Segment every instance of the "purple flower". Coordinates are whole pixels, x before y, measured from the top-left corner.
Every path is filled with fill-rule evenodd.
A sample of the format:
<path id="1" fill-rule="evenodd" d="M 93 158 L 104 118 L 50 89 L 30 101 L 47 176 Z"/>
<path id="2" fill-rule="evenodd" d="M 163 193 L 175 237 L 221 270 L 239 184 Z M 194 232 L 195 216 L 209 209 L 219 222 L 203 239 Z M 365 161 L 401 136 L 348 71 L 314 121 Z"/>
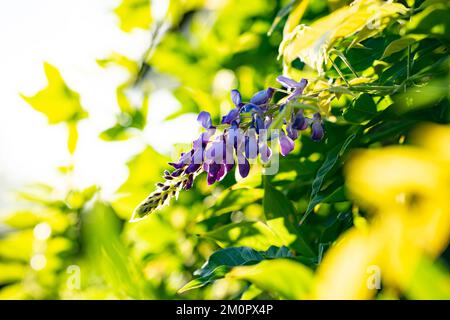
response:
<path id="1" fill-rule="evenodd" d="M 286 127 L 286 129 L 288 137 L 292 139 L 292 140 L 296 140 L 297 139 L 299 134 L 297 129 L 293 127 L 293 124 L 287 124 Z"/>
<path id="2" fill-rule="evenodd" d="M 284 130 L 280 130 L 281 133 L 279 138 L 280 152 L 283 156 L 285 156 L 291 152 L 294 148 L 295 145 L 293 140 L 285 134 Z"/>
<path id="3" fill-rule="evenodd" d="M 252 122 L 251 126 L 255 128 L 257 134 L 258 133 L 259 135 L 259 131 L 265 129 L 266 129 L 265 123 L 264 122 L 260 114 L 255 113 L 252 118 Z"/>
<path id="4" fill-rule="evenodd" d="M 267 163 L 270 159 L 272 154 L 272 150 L 268 146 L 266 142 L 262 142 L 264 143 L 260 143 L 259 148 L 259 152 L 261 159 L 261 160 L 263 163 Z"/>
<path id="5" fill-rule="evenodd" d="M 238 163 L 238 170 L 241 177 L 244 178 L 248 176 L 250 169 L 250 165 L 247 159 L 244 156 L 244 160 L 243 163 Z"/>
<path id="6" fill-rule="evenodd" d="M 243 106 L 241 95 L 239 91 L 235 89 L 231 91 L 231 98 L 233 102 L 236 107 L 229 111 L 227 115 L 222 117 L 222 119 L 221 123 L 224 124 L 230 124 L 235 121 L 238 121 L 241 107 Z"/>
<path id="7" fill-rule="evenodd" d="M 249 161 L 260 156 L 261 162 L 265 163 L 269 162 L 272 156 L 272 151 L 268 144 L 271 139 L 278 140 L 281 155 L 286 157 L 295 147 L 294 141 L 298 138 L 299 130 L 305 130 L 310 124 L 312 133 L 311 138 L 315 141 L 321 140 L 324 136 L 324 129 L 320 113 L 313 114 L 313 119 L 306 118 L 301 110 L 286 117 L 281 125 L 285 124 L 285 130 L 281 129 L 280 134 L 276 137 L 268 138 L 266 129 L 270 127 L 273 119 L 279 115 L 290 100 L 298 98 L 303 92 L 308 83 L 306 79 L 302 79 L 298 82 L 280 75 L 276 80 L 288 89 L 288 95 L 279 103 L 271 103 L 275 90 L 271 88 L 257 92 L 248 103 L 244 103 L 238 90 L 231 90 L 231 99 L 235 107 L 223 117 L 221 123 L 225 125 L 223 133 L 219 135 L 212 123 L 211 115 L 207 112 L 200 112 L 197 120 L 205 130 L 197 139 L 193 141 L 191 150 L 181 154 L 177 162 L 168 163 L 175 169 L 171 172 L 166 170 L 163 176 L 166 182 L 157 184 L 158 189 L 149 196 L 135 211 L 140 216 L 146 215 L 156 210 L 164 205 L 182 189 L 186 190 L 192 188 L 195 177 L 202 172 L 207 173 L 207 181 L 209 185 L 222 180 L 237 164 L 236 174 L 244 178 L 248 176 L 250 169 Z M 251 113 L 241 117 L 240 113 Z"/>
<path id="8" fill-rule="evenodd" d="M 240 110 L 241 109 L 236 108 L 232 108 L 227 115 L 222 117 L 222 121 L 220 122 L 223 124 L 230 124 L 234 121 L 235 121 L 239 118 Z"/>
<path id="9" fill-rule="evenodd" d="M 203 112 L 200 112 L 197 118 L 197 120 L 201 125 L 203 128 L 208 129 L 212 128 L 213 127 L 212 124 L 211 116 L 209 112 L 201 111 Z"/>
<path id="10" fill-rule="evenodd" d="M 253 103 L 248 103 L 242 107 L 240 112 L 243 113 L 253 112 L 260 113 L 260 115 L 263 111 L 260 106 L 257 105 Z"/>
<path id="11" fill-rule="evenodd" d="M 246 136 L 245 137 L 245 155 L 247 159 L 253 159 L 257 157 L 258 153 L 258 140 L 256 135 L 256 131 L 254 128 L 250 128 L 252 129 L 249 129 Z"/>
<path id="12" fill-rule="evenodd" d="M 185 180 L 182 187 L 184 188 L 182 189 L 189 190 L 191 187 L 192 189 L 193 181 L 193 175 L 189 175 L 187 180 Z"/>
<path id="13" fill-rule="evenodd" d="M 308 122 L 307 118 L 304 117 L 303 113 L 303 109 L 300 109 L 294 117 L 293 115 L 292 124 L 292 128 L 299 130 L 305 130 L 308 126 Z"/>
<path id="14" fill-rule="evenodd" d="M 287 77 L 283 76 L 278 76 L 276 80 L 284 87 L 288 89 L 292 89 L 293 90 L 289 95 L 287 98 L 287 101 L 290 101 L 296 98 L 303 93 L 303 91 L 309 82 L 305 79 L 302 79 L 298 82 Z"/>
<path id="15" fill-rule="evenodd" d="M 241 95 L 239 91 L 235 89 L 231 91 L 231 98 L 236 107 L 241 107 L 243 105 Z"/>
<path id="16" fill-rule="evenodd" d="M 213 162 L 208 165 L 207 176 L 207 182 L 209 186 L 218 180 L 217 178 L 221 169 L 221 165 L 217 163 Z"/>
<path id="17" fill-rule="evenodd" d="M 312 133 L 311 137 L 313 141 L 320 141 L 324 136 L 324 130 L 322 122 L 320 113 L 315 113 L 313 116 L 312 124 L 311 125 Z"/>
<path id="18" fill-rule="evenodd" d="M 179 162 L 169 162 L 169 166 L 170 165 L 176 169 L 179 169 L 183 167 L 187 164 L 191 162 L 191 157 L 194 152 L 193 148 L 192 150 L 186 153 L 181 153 L 181 155 L 178 161 Z"/>
<path id="19" fill-rule="evenodd" d="M 263 105 L 269 102 L 271 99 L 274 93 L 274 89 L 269 87 L 268 89 L 259 91 L 251 98 L 250 103 L 257 105 Z"/>

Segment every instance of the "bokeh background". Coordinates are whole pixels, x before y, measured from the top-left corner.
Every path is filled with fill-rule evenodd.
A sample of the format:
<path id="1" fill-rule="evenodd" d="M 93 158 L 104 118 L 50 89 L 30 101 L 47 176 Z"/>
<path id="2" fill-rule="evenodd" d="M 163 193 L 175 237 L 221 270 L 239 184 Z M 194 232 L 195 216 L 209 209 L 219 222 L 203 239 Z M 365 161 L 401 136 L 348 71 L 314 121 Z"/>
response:
<path id="1" fill-rule="evenodd" d="M 445 17 L 450 11 L 447 1 L 393 1 L 401 7 L 387 8 L 379 30 L 357 40 L 362 46 L 348 49 L 349 43 L 359 35 L 352 33 L 334 45 L 346 55 L 355 70 L 335 52 L 329 54 L 345 74 L 341 75 L 328 62 L 325 77 L 298 59 L 277 59 L 280 44 L 299 22 L 310 24 L 347 7 L 350 1 L 332 0 L 289 1 L 279 0 L 77 0 L 19 0 L 1 5 L 0 22 L 0 299 L 298 299 L 307 298 L 450 299 L 449 252 L 450 210 L 447 198 L 450 191 L 448 55 L 450 29 Z M 262 178 L 260 168 L 255 165 L 248 178 L 238 181 L 231 175 L 213 187 L 201 176 L 189 192 L 181 192 L 178 200 L 142 221 L 129 223 L 133 210 L 156 187 L 168 165 L 200 134 L 197 115 L 202 110 L 210 112 L 216 124 L 233 106 L 228 93 L 237 87 L 247 101 L 258 90 L 277 85 L 275 78 L 284 72 L 295 78 L 307 77 L 311 83 L 308 93 L 317 97 L 325 119 L 326 139 L 318 144 L 302 134 L 293 153 L 281 161 L 278 175 Z M 368 90 L 356 98 L 347 90 L 331 91 L 346 84 L 345 77 Z M 331 29 L 342 21 L 335 18 L 327 21 Z M 391 42 L 401 39 L 388 53 L 384 50 Z M 382 284 L 372 278 L 380 269 Z M 382 5 L 378 0 L 361 1 L 373 5 Z M 217 260 L 204 265 L 214 252 Z"/>

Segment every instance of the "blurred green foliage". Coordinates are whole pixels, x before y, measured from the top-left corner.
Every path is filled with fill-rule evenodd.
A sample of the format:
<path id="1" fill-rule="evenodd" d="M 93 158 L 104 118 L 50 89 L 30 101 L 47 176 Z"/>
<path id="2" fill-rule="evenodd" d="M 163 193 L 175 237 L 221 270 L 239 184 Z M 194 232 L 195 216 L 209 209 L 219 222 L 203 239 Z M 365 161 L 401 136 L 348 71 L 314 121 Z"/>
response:
<path id="1" fill-rule="evenodd" d="M 326 141 L 314 144 L 306 135 L 299 137 L 299 145 L 294 152 L 280 161 L 280 171 L 274 176 L 261 176 L 260 168 L 255 167 L 247 178 L 238 182 L 231 176 L 212 188 L 200 177 L 190 192 L 182 192 L 178 200 L 142 221 L 129 223 L 133 210 L 161 178 L 169 159 L 147 145 L 128 162 L 129 174 L 111 202 L 101 199 L 96 185 L 80 191 L 69 184 L 63 191 L 47 184 L 37 184 L 17 194 L 27 209 L 12 212 L 3 218 L 0 234 L 0 299 L 248 299 L 271 298 L 301 299 L 310 297 L 315 285 L 315 273 L 329 249 L 350 228 L 368 224 L 371 210 L 363 207 L 348 193 L 343 168 L 351 150 L 356 148 L 375 149 L 388 145 L 409 144 L 405 138 L 419 121 L 448 124 L 449 36 L 448 16 L 450 9 L 448 1 L 397 1 L 388 9 L 378 0 L 361 1 L 363 9 L 355 15 L 343 0 L 171 1 L 164 15 L 156 11 L 150 0 L 123 0 L 115 10 L 120 27 L 125 33 L 144 28 L 149 34 L 148 48 L 139 62 L 114 52 L 109 57 L 94 57 L 102 67 L 119 66 L 128 72 L 128 79 L 117 88 L 117 121 L 98 135 L 107 143 L 139 136 L 147 124 L 148 108 L 164 108 L 152 104 L 152 95 L 158 90 L 167 88 L 182 105 L 166 121 L 187 113 L 210 112 L 215 121 L 232 107 L 228 91 L 238 87 L 246 101 L 256 90 L 277 85 L 274 80 L 282 71 L 294 78 L 305 77 L 311 81 L 307 91 L 317 96 L 317 104 L 325 115 Z M 88 116 L 81 105 L 79 95 L 67 86 L 56 68 L 45 64 L 49 86 L 32 97 L 23 97 L 33 108 L 47 116 L 50 124 L 65 122 L 69 129 L 68 147 L 71 153 L 76 152 L 76 124 Z M 421 260 L 412 283 L 393 292 L 386 289 L 371 296 L 381 298 L 449 298 L 448 250 L 441 249 L 438 263 L 428 258 Z M 61 175 L 68 177 L 73 174 L 73 167 L 61 168 Z M 366 28 L 375 16 L 380 24 L 375 30 Z M 381 16 L 365 7 L 383 8 Z M 443 249 L 448 245 L 448 235 L 444 236 Z M 303 22 L 312 28 L 296 27 Z M 130 97 L 138 93 L 139 101 Z"/>

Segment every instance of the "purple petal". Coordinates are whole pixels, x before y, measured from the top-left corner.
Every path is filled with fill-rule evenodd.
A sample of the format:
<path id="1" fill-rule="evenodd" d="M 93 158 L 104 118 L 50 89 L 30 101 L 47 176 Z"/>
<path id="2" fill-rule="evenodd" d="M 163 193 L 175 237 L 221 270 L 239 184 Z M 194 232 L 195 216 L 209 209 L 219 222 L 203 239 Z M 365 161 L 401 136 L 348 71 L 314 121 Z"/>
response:
<path id="1" fill-rule="evenodd" d="M 192 173 L 196 171 L 198 170 L 196 169 L 199 169 L 201 165 L 199 164 L 197 164 L 193 162 L 194 163 L 192 163 L 186 168 L 185 173 L 188 174 Z"/>
<path id="2" fill-rule="evenodd" d="M 191 151 L 186 153 L 182 153 L 180 157 L 178 162 L 169 162 L 169 165 L 173 166 L 175 169 L 179 169 L 183 167 L 187 164 L 191 162 L 191 155 L 193 154 L 194 150 L 192 149 Z"/>
<path id="3" fill-rule="evenodd" d="M 295 145 L 293 140 L 287 136 L 283 133 L 279 138 L 280 152 L 283 156 L 285 156 L 291 152 L 294 148 Z"/>
<path id="4" fill-rule="evenodd" d="M 242 108 L 240 112 L 244 113 L 253 112 L 262 113 L 262 109 L 258 106 L 256 104 L 250 103 L 248 104 L 247 104 Z"/>
<path id="5" fill-rule="evenodd" d="M 216 181 L 221 181 L 225 177 L 227 172 L 226 167 L 223 163 L 222 165 L 221 163 L 220 168 L 216 175 Z"/>
<path id="6" fill-rule="evenodd" d="M 215 163 L 211 163 L 209 166 L 208 174 L 209 173 L 214 175 L 214 176 L 219 172 L 220 168 L 220 164 Z"/>
<path id="7" fill-rule="evenodd" d="M 298 83 L 298 88 L 302 88 L 303 89 L 307 86 L 308 82 L 308 80 L 304 78 L 302 78 Z"/>
<path id="8" fill-rule="evenodd" d="M 261 157 L 261 161 L 265 163 L 269 161 L 272 154 L 270 147 L 268 147 L 266 143 L 264 143 L 260 145 L 259 152 Z"/>
<path id="9" fill-rule="evenodd" d="M 253 120 L 255 128 L 257 133 L 259 133 L 259 130 L 266 129 L 265 126 L 264 122 L 260 115 L 259 114 L 255 114 Z"/>
<path id="10" fill-rule="evenodd" d="M 245 137 L 245 154 L 246 158 L 251 159 L 253 159 L 257 157 L 258 153 L 258 148 L 256 136 L 254 133 L 249 132 L 249 135 Z M 248 131 L 251 131 L 255 132 L 254 128 L 252 131 L 251 129 Z"/>
<path id="11" fill-rule="evenodd" d="M 273 88 L 269 88 L 266 90 L 262 90 L 258 92 L 251 98 L 250 103 L 252 103 L 256 105 L 262 105 L 267 103 L 272 97 L 274 93 L 274 89 Z"/>
<path id="12" fill-rule="evenodd" d="M 233 109 L 229 111 L 229 113 L 225 116 L 223 116 L 221 123 L 224 124 L 230 124 L 234 121 L 239 118 L 239 109 L 237 108 L 233 108 Z"/>
<path id="13" fill-rule="evenodd" d="M 296 99 L 300 96 L 301 96 L 303 92 L 303 88 L 297 88 L 287 97 L 286 101 L 291 101 Z"/>
<path id="14" fill-rule="evenodd" d="M 284 76 L 278 76 L 276 79 L 283 87 L 288 88 L 295 88 L 297 87 L 299 83 L 296 81 Z"/>
<path id="15" fill-rule="evenodd" d="M 308 122 L 306 118 L 305 118 L 303 114 L 303 110 L 301 108 L 295 116 L 292 124 L 292 128 L 299 130 L 305 130 L 308 126 Z"/>
<path id="16" fill-rule="evenodd" d="M 247 177 L 249 173 L 250 169 L 250 165 L 247 159 L 243 159 L 246 161 L 242 164 L 238 164 L 238 168 L 240 176 L 243 178 Z"/>
<path id="17" fill-rule="evenodd" d="M 287 125 L 286 128 L 287 133 L 288 137 L 292 139 L 292 140 L 296 140 L 298 137 L 298 130 L 293 127 L 293 124 L 289 125 Z"/>
<path id="18" fill-rule="evenodd" d="M 316 121 L 321 121 L 321 117 L 320 113 L 316 112 L 313 116 L 313 120 Z"/>
<path id="19" fill-rule="evenodd" d="M 203 127 L 207 129 L 211 128 L 212 127 L 212 123 L 211 116 L 209 112 L 202 111 L 199 115 L 198 114 L 197 120 L 201 125 Z"/>
<path id="20" fill-rule="evenodd" d="M 216 175 L 211 173 L 208 173 L 207 177 L 207 181 L 208 185 L 211 185 L 215 183 L 216 181 Z"/>
<path id="21" fill-rule="evenodd" d="M 242 100 L 240 92 L 237 90 L 235 89 L 231 91 L 231 99 L 236 107 L 240 107 Z"/>
<path id="22" fill-rule="evenodd" d="M 187 180 L 185 181 L 183 185 L 183 189 L 188 190 L 192 187 L 193 183 L 193 175 L 189 175 Z"/>
<path id="23" fill-rule="evenodd" d="M 315 121 L 313 121 L 312 128 L 312 133 L 311 137 L 313 141 L 320 141 L 324 136 L 324 130 L 322 125 L 321 122 Z"/>

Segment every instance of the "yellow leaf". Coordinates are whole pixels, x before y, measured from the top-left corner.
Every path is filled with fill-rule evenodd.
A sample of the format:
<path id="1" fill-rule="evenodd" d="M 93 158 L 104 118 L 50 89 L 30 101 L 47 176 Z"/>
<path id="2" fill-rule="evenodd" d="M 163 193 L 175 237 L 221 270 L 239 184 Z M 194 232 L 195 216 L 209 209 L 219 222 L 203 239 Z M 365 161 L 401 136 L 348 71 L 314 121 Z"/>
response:
<path id="1" fill-rule="evenodd" d="M 360 77 L 352 79 L 349 82 L 350 85 L 358 85 L 365 84 L 369 83 L 373 81 L 371 78 L 363 77 Z"/>
<path id="2" fill-rule="evenodd" d="M 75 152 L 78 140 L 78 131 L 76 122 L 70 122 L 67 124 L 68 128 L 68 149 L 71 154 L 75 154 L 73 153 Z"/>
<path id="3" fill-rule="evenodd" d="M 87 113 L 81 106 L 79 94 L 68 87 L 64 81 L 58 69 L 48 63 L 44 63 L 44 69 L 48 82 L 48 86 L 34 95 L 35 96 L 28 97 L 24 95 L 21 95 L 23 99 L 27 102 L 36 110 L 42 113 L 47 117 L 49 124 L 55 124 L 70 121 L 76 121 L 81 119 L 87 117 Z"/>
<path id="4" fill-rule="evenodd" d="M 320 72 L 323 72 L 323 66 L 327 58 L 327 51 L 340 39 L 349 37 L 366 28 L 380 32 L 382 25 L 377 23 L 386 18 L 391 18 L 399 14 L 405 13 L 407 10 L 403 5 L 395 3 L 388 3 L 378 0 L 358 0 L 351 5 L 340 8 L 329 15 L 315 21 L 310 26 L 302 25 L 297 26 L 291 33 L 287 34 L 280 45 L 280 53 L 283 57 L 285 64 L 289 64 L 298 57 L 305 63 Z"/>
<path id="5" fill-rule="evenodd" d="M 298 4 L 296 6 L 292 11 L 289 16 L 284 27 L 283 33 L 286 34 L 290 33 L 301 20 L 308 6 L 309 2 L 309 0 L 300 0 Z"/>
<path id="6" fill-rule="evenodd" d="M 379 252 L 380 245 L 377 240 L 369 231 L 353 228 L 340 237 L 337 244 L 328 250 L 317 271 L 313 298 L 318 299 L 369 299 L 377 292 L 367 285 L 370 280 L 372 269 L 376 262 L 376 259 Z"/>
<path id="7" fill-rule="evenodd" d="M 124 32 L 129 32 L 137 28 L 145 29 L 149 29 L 150 25 L 152 21 L 151 11 L 150 0 L 123 0 L 118 7 L 114 10 L 119 19 L 120 27 Z"/>

